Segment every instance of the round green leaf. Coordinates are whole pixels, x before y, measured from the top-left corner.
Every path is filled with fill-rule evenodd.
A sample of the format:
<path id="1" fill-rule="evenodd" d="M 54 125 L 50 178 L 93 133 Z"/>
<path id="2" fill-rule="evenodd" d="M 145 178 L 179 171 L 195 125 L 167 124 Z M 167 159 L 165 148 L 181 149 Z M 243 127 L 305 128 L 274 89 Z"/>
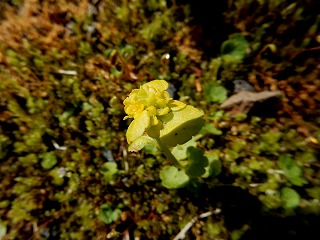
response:
<path id="1" fill-rule="evenodd" d="M 190 140 L 202 127 L 204 122 L 203 118 L 204 112 L 190 105 L 188 105 L 179 111 L 171 112 L 167 114 L 161 119 L 164 123 L 164 127 L 160 132 L 160 140 L 165 144 L 172 147 L 176 146 L 178 144 L 183 144 Z"/>
<path id="2" fill-rule="evenodd" d="M 181 145 L 178 145 L 172 148 L 171 152 L 178 161 L 182 160 L 187 158 L 187 151 L 188 147 L 196 147 L 197 145 L 196 140 L 198 139 L 197 137 L 193 137 L 192 139 L 185 143 Z"/>
<path id="3" fill-rule="evenodd" d="M 46 152 L 48 153 L 43 153 L 42 155 L 42 159 L 41 164 L 42 168 L 46 169 L 46 170 L 50 169 L 57 164 L 57 159 L 56 155 L 52 152 Z"/>
<path id="4" fill-rule="evenodd" d="M 161 182 L 163 186 L 169 189 L 175 189 L 184 187 L 189 181 L 189 178 L 184 171 L 180 170 L 173 166 L 165 166 L 160 172 L 160 179 L 163 181 Z"/>
<path id="5" fill-rule="evenodd" d="M 207 100 L 207 101 L 217 103 L 222 103 L 223 101 L 227 99 L 227 90 L 222 86 L 216 83 L 212 83 L 205 86 L 204 91 L 205 96 Z"/>
<path id="6" fill-rule="evenodd" d="M 300 196 L 294 189 L 286 187 L 285 187 L 281 189 L 281 196 L 283 203 L 283 207 L 287 209 L 295 208 L 299 206 L 300 202 Z"/>
<path id="7" fill-rule="evenodd" d="M 99 213 L 99 217 L 104 223 L 109 224 L 116 221 L 121 217 L 122 211 L 119 209 L 112 209 L 112 208 L 108 203 L 104 203 L 106 204 L 101 205 L 101 209 Z"/>

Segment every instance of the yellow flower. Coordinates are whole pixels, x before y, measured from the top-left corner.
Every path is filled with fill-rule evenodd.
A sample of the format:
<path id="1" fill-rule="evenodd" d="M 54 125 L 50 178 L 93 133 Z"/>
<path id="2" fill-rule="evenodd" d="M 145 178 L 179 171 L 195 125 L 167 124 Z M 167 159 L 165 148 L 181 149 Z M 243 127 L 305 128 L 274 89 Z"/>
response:
<path id="1" fill-rule="evenodd" d="M 136 102 L 126 106 L 124 110 L 125 110 L 125 112 L 129 115 L 124 118 L 125 119 L 130 118 L 134 118 L 134 116 L 136 116 L 141 113 L 144 109 L 144 105 L 140 103 Z"/>
<path id="2" fill-rule="evenodd" d="M 129 144 L 141 137 L 146 133 L 153 138 L 162 138 L 168 145 L 172 146 L 183 143 L 191 138 L 193 134 L 201 128 L 203 112 L 184 103 L 172 99 L 167 91 L 168 83 L 163 80 L 154 80 L 140 86 L 140 89 L 134 89 L 124 101 L 124 109 L 127 115 L 124 119 L 132 118 L 134 119 L 131 123 L 126 134 L 127 140 Z M 191 126 L 191 130 L 187 128 Z"/>
<path id="3" fill-rule="evenodd" d="M 124 101 L 125 108 L 124 109 L 127 115 L 124 119 L 130 118 L 134 118 L 140 114 L 141 112 L 149 107 L 154 107 L 155 111 L 149 112 L 152 116 L 160 114 L 161 115 L 170 111 L 167 106 L 169 102 L 173 101 L 169 94 L 166 90 L 168 87 L 168 83 L 163 80 L 154 80 L 143 85 L 138 89 L 134 89 L 130 94 Z"/>

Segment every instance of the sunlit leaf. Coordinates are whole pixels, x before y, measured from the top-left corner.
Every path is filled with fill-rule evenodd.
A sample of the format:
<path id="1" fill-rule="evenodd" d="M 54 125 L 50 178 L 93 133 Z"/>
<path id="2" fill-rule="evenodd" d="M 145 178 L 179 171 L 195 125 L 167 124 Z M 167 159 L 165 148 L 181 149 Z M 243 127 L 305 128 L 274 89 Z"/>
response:
<path id="1" fill-rule="evenodd" d="M 165 124 L 163 128 L 160 133 L 160 138 L 163 143 L 169 146 L 175 146 L 178 144 L 183 144 L 190 140 L 202 127 L 204 122 L 202 116 L 203 118 L 204 112 L 190 105 L 187 105 L 186 107 L 179 111 L 172 112 L 168 114 L 161 118 Z"/>
<path id="2" fill-rule="evenodd" d="M 185 143 L 181 145 L 178 145 L 172 148 L 171 153 L 175 156 L 177 160 L 182 160 L 187 158 L 187 151 L 188 147 L 196 147 L 197 145 L 196 140 L 199 138 L 193 137 L 192 139 Z"/>
<path id="3" fill-rule="evenodd" d="M 281 196 L 283 203 L 283 207 L 287 209 L 295 208 L 299 206 L 300 202 L 301 199 L 299 194 L 293 189 L 291 188 L 285 187 L 281 189 Z"/>
<path id="4" fill-rule="evenodd" d="M 160 172 L 160 179 L 163 181 L 161 182 L 163 186 L 169 189 L 175 189 L 184 187 L 189 181 L 189 177 L 188 176 L 184 171 L 180 170 L 173 166 L 165 166 Z"/>

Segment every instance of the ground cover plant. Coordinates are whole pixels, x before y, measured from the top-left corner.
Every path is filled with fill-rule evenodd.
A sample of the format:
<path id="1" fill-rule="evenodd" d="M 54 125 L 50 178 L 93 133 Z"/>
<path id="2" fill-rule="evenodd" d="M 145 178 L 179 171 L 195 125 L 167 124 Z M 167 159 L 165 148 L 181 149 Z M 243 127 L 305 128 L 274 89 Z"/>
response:
<path id="1" fill-rule="evenodd" d="M 317 228 L 320 221 L 320 175 L 319 152 L 320 130 L 319 11 L 320 5 L 317 1 L 255 0 L 229 0 L 212 9 L 210 1 L 173 1 L 43 0 L 7 0 L 0 3 L 0 239 L 235 239 L 307 239 L 318 234 Z M 160 80 L 160 89 L 169 91 L 171 99 L 200 110 L 196 118 L 201 120 L 195 130 L 179 129 L 179 133 L 189 135 L 178 144 L 167 141 L 167 149 L 181 163 L 193 158 L 187 165 L 188 181 L 175 182 L 179 169 L 162 148 L 147 138 L 154 135 L 148 129 L 149 125 L 156 126 L 159 120 L 167 124 L 170 120 L 161 119 L 170 111 L 158 111 L 148 120 L 143 120 L 143 132 L 136 131 L 126 101 L 132 91 L 147 85 L 153 80 Z M 168 102 L 158 102 L 157 106 L 164 109 Z M 134 142 L 143 136 L 143 142 Z"/>

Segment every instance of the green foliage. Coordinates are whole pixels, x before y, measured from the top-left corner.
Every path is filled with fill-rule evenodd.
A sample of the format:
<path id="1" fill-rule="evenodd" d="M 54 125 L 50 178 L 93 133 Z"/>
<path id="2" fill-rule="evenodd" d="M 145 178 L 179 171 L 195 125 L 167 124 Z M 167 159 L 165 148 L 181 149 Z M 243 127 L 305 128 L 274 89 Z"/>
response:
<path id="1" fill-rule="evenodd" d="M 205 123 L 203 127 L 200 132 L 201 134 L 205 135 L 207 133 L 214 135 L 222 135 L 223 132 L 215 127 L 214 125 L 209 123 Z"/>
<path id="2" fill-rule="evenodd" d="M 162 170 L 161 168 L 160 174 L 161 184 L 165 187 L 169 189 L 172 189 L 181 188 L 185 186 L 186 186 L 189 181 L 189 177 L 188 176 L 183 170 L 179 170 L 179 169 L 173 166 L 165 166 Z"/>
<path id="3" fill-rule="evenodd" d="M 288 154 L 284 154 L 286 155 L 280 155 L 278 160 L 278 164 L 281 169 L 283 170 L 284 174 L 292 184 L 298 186 L 303 186 L 301 185 L 305 184 L 305 179 L 304 179 L 302 170 Z"/>
<path id="4" fill-rule="evenodd" d="M 247 52 L 248 47 L 248 43 L 244 36 L 239 33 L 235 33 L 230 36 L 228 40 L 224 41 L 221 46 L 221 52 L 222 58 L 225 62 L 225 64 L 239 63 L 240 62 L 244 59 Z"/>
<path id="5" fill-rule="evenodd" d="M 280 227 L 285 238 L 292 238 L 292 232 L 315 235 L 313 216 L 319 216 L 319 173 L 317 156 L 319 148 L 318 79 L 317 31 L 320 21 L 317 1 L 296 1 L 289 4 L 286 0 L 268 1 L 229 1 L 224 8 L 208 8 L 211 15 L 206 15 L 206 2 L 200 4 L 189 1 L 81 1 L 18 1 L 0 1 L 0 176 L 0 239 L 78 239 L 125 238 L 128 232 L 133 238 L 148 239 L 173 239 L 190 221 L 203 212 L 211 211 L 214 216 L 198 220 L 185 234 L 185 239 L 239 239 L 262 229 L 272 229 L 273 223 L 266 221 L 253 221 L 251 210 L 258 219 L 272 218 L 284 224 Z M 160 128 L 147 129 L 128 147 L 125 134 L 130 122 L 122 120 L 125 114 L 122 103 L 132 90 L 138 88 L 151 79 L 165 79 L 176 87 L 175 99 L 182 103 L 180 111 L 186 104 L 202 110 L 205 124 L 199 135 L 194 136 L 189 142 L 171 147 L 165 144 L 166 149 L 153 138 Z M 247 79 L 255 90 L 281 90 L 284 96 L 277 105 L 270 105 L 263 114 L 254 111 L 238 121 L 231 119 L 218 105 L 230 92 L 233 79 Z M 167 181 L 159 179 L 159 172 L 165 165 L 168 170 Z M 117 163 L 105 162 L 109 159 L 104 152 L 107 145 Z M 157 115 L 149 122 L 163 121 L 160 101 Z M 196 134 L 196 129 L 181 129 L 179 133 Z M 191 179 L 186 173 L 188 166 L 195 170 L 190 173 L 197 177 Z M 199 176 L 206 158 L 208 162 L 203 175 Z M 167 183 L 171 190 L 161 188 L 161 181 Z M 194 155 L 187 152 L 188 147 L 196 148 Z M 177 184 L 171 174 L 179 176 Z M 246 198 L 255 199 L 253 206 Z M 253 208 L 261 202 L 262 208 Z M 289 214 L 296 220 L 290 222 Z"/>
<path id="6" fill-rule="evenodd" d="M 269 131 L 271 132 L 264 133 L 261 137 L 261 141 L 259 145 L 259 151 L 274 154 L 276 154 L 280 148 L 279 141 L 282 135 L 282 133 L 277 131 Z"/>
<path id="7" fill-rule="evenodd" d="M 101 167 L 100 171 L 102 174 L 104 179 L 106 179 L 108 183 L 113 184 L 116 176 L 119 172 L 117 165 L 117 163 L 113 162 L 105 162 Z"/>
<path id="8" fill-rule="evenodd" d="M 208 160 L 208 166 L 205 167 L 205 172 L 202 176 L 202 178 L 212 177 L 216 177 L 217 176 L 221 173 L 222 169 L 222 165 L 220 159 L 220 151 L 218 150 L 213 150 L 208 152 L 207 153 L 206 151 L 205 156 Z"/>
<path id="9" fill-rule="evenodd" d="M 157 144 L 156 140 L 148 136 L 142 136 L 136 139 L 136 140 L 132 142 L 128 148 L 129 151 L 132 152 L 137 152 L 146 147 L 147 146 L 152 146 L 158 148 L 159 148 L 158 144 Z"/>
<path id="10" fill-rule="evenodd" d="M 44 168 L 46 170 L 50 169 L 57 164 L 58 161 L 56 155 L 55 156 L 54 152 L 46 152 L 48 153 L 44 153 L 40 156 L 42 157 L 41 164 L 42 168 Z"/>
<path id="11" fill-rule="evenodd" d="M 31 167 L 38 163 L 38 158 L 36 154 L 32 153 L 30 154 L 29 154 L 25 156 L 21 156 L 17 159 L 21 162 L 22 166 L 27 167 Z"/>
<path id="12" fill-rule="evenodd" d="M 118 208 L 114 209 L 107 203 L 101 205 L 99 215 L 98 215 L 101 221 L 102 220 L 105 224 L 109 224 L 116 221 L 121 217 L 122 211 L 119 209 Z"/>
<path id="13" fill-rule="evenodd" d="M 145 25 L 140 31 L 141 36 L 145 39 L 150 41 L 154 41 L 160 38 L 161 36 L 165 38 L 166 38 L 170 37 L 165 35 L 170 33 L 169 32 L 171 31 L 169 31 L 172 27 L 171 23 L 173 14 L 172 9 L 166 11 L 161 14 L 159 13 L 155 13 L 154 16 L 153 21 L 148 24 Z"/>
<path id="14" fill-rule="evenodd" d="M 199 177 L 205 173 L 206 172 L 205 167 L 209 166 L 208 165 L 208 160 L 200 149 L 191 146 L 187 148 L 187 155 L 188 163 L 185 169 L 186 174 L 191 178 L 195 178 Z"/>
<path id="15" fill-rule="evenodd" d="M 7 232 L 7 227 L 0 219 L 0 236 L 1 238 L 5 236 Z"/>
<path id="16" fill-rule="evenodd" d="M 186 107 L 178 111 L 170 113 L 163 117 L 165 124 L 164 128 L 160 132 L 160 140 L 167 145 L 173 147 L 179 144 L 183 144 L 190 140 L 202 127 L 204 122 L 203 119 L 203 111 L 195 108 L 193 106 L 187 105 Z"/>
<path id="17" fill-rule="evenodd" d="M 179 161 L 187 158 L 187 149 L 190 147 L 194 147 L 195 149 L 197 145 L 196 141 L 199 137 L 196 136 L 192 138 L 192 139 L 185 143 L 181 145 L 178 145 L 172 148 L 171 151 L 175 158 Z"/>
<path id="18" fill-rule="evenodd" d="M 309 196 L 315 199 L 320 199 L 320 187 L 316 187 L 307 189 L 306 190 Z"/>
<path id="19" fill-rule="evenodd" d="M 222 86 L 216 83 L 211 83 L 207 85 L 206 85 L 204 89 L 204 91 L 206 98 L 208 102 L 221 103 L 225 100 L 227 99 L 227 90 Z"/>
<path id="20" fill-rule="evenodd" d="M 300 196 L 294 189 L 286 187 L 285 187 L 281 189 L 281 198 L 283 202 L 283 207 L 287 209 L 291 209 L 295 208 L 299 206 L 301 200 Z"/>
<path id="21" fill-rule="evenodd" d="M 65 174 L 64 173 L 65 169 L 61 168 L 58 168 L 56 167 L 51 170 L 50 170 L 49 174 L 52 178 L 52 183 L 59 186 L 60 184 L 61 186 L 64 182 L 64 178 Z"/>

